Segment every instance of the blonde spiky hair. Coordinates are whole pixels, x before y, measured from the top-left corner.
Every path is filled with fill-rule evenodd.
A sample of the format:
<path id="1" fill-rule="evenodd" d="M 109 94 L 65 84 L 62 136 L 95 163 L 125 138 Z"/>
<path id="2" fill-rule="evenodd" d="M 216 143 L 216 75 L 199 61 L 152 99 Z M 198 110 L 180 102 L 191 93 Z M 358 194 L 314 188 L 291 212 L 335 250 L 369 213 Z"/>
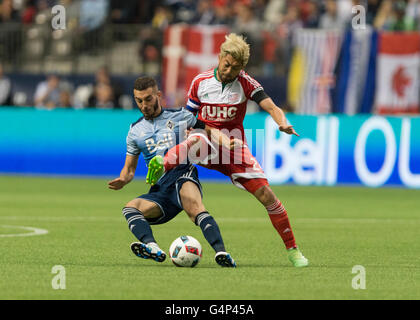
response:
<path id="1" fill-rule="evenodd" d="M 224 57 L 229 54 L 243 67 L 247 65 L 250 55 L 250 49 L 249 44 L 245 41 L 246 39 L 242 36 L 238 35 L 234 33 L 232 33 L 225 37 L 225 42 L 221 45 L 220 56 Z"/>

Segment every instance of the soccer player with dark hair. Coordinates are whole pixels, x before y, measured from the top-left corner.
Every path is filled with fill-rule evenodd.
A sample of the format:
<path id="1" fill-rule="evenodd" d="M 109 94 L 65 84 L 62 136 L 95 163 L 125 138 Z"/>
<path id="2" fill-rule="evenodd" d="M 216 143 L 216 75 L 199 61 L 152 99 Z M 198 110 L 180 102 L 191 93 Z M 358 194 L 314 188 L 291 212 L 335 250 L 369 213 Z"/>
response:
<path id="1" fill-rule="evenodd" d="M 201 228 L 205 238 L 216 252 L 215 261 L 223 267 L 236 267 L 236 263 L 226 250 L 219 228 L 216 222 L 203 205 L 201 188 L 196 167 L 192 164 L 187 163 L 178 166 L 160 178 L 158 182 L 150 188 L 150 192 L 128 202 L 122 211 L 130 229 L 138 241 L 131 244 L 131 249 L 138 257 L 163 262 L 166 257 L 165 252 L 159 248 L 153 235 L 150 225 L 163 224 L 174 218 L 178 213 L 184 210 L 192 221 Z M 182 142 L 185 129 L 189 128 L 204 129 L 206 133 L 219 139 L 226 147 L 230 149 L 230 141 L 228 137 L 221 134 L 219 130 L 207 126 L 190 112 L 182 108 L 174 110 L 162 108 L 161 101 L 162 94 L 153 78 L 145 77 L 136 79 L 134 86 L 134 97 L 138 107 L 144 116 L 131 125 L 127 138 L 127 151 L 125 163 L 119 177 L 108 182 L 109 189 L 120 190 L 134 178 L 139 156 L 142 152 L 145 162 L 150 165 L 149 160 L 158 155 L 164 156 L 168 149 Z"/>
<path id="2" fill-rule="evenodd" d="M 199 164 L 205 167 L 218 171 L 231 178 L 232 182 L 237 186 L 248 191 L 264 206 L 274 227 L 282 239 L 288 252 L 288 258 L 295 267 L 304 267 L 308 265 L 308 261 L 297 247 L 286 210 L 270 187 L 264 172 L 246 144 L 243 123 L 246 112 L 247 100 L 253 100 L 273 118 L 281 132 L 298 136 L 292 125 L 287 125 L 287 120 L 284 113 L 265 92 L 262 86 L 243 70 L 247 64 L 250 56 L 250 49 L 244 38 L 235 34 L 229 34 L 221 47 L 218 66 L 195 77 L 190 86 L 186 108 L 194 114 L 198 114 L 198 119 L 210 127 L 229 131 L 231 136 L 241 140 L 244 148 L 229 149 L 219 146 L 219 158 L 207 164 Z M 149 182 L 154 183 L 163 172 L 169 172 L 174 166 L 173 161 L 166 161 L 177 157 L 179 146 L 169 151 L 160 168 L 151 170 L 148 174 Z M 152 158 L 152 163 L 156 162 L 160 162 Z M 237 159 L 243 159 L 239 164 Z M 226 158 L 231 161 L 222 161 Z"/>

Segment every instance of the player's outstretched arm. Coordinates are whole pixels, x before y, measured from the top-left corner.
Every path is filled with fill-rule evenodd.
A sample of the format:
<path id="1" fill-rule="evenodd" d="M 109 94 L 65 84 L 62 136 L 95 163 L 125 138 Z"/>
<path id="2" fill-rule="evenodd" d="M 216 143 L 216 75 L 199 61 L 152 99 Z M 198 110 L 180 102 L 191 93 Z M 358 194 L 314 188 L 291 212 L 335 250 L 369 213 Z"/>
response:
<path id="1" fill-rule="evenodd" d="M 113 190 L 117 190 L 121 189 L 133 179 L 134 177 L 138 161 L 138 156 L 127 155 L 126 157 L 125 164 L 122 170 L 121 169 L 120 177 L 119 177 L 108 182 L 108 188 Z"/>
<path id="2" fill-rule="evenodd" d="M 284 113 L 282 109 L 275 105 L 271 98 L 267 98 L 263 100 L 258 104 L 262 107 L 261 108 L 268 112 L 279 127 L 279 130 L 288 134 L 293 134 L 297 136 L 299 136 L 294 129 L 293 126 L 287 124 L 287 120 Z"/>

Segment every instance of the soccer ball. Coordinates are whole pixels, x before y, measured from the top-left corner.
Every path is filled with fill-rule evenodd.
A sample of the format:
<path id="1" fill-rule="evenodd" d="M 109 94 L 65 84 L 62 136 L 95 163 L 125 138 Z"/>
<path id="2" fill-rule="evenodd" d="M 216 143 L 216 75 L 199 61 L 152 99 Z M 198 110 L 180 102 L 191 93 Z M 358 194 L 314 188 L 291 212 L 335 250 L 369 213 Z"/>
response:
<path id="1" fill-rule="evenodd" d="M 202 255 L 202 248 L 200 242 L 192 236 L 181 236 L 173 241 L 170 247 L 169 252 L 172 261 L 176 266 L 181 267 L 195 267 L 201 259 Z"/>

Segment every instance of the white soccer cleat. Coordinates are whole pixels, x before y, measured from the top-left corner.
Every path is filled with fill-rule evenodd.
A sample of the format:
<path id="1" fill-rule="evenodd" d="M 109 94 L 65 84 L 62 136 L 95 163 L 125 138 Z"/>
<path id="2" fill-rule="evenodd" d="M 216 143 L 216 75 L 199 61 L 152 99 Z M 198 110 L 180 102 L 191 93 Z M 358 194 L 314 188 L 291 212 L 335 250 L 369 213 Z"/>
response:
<path id="1" fill-rule="evenodd" d="M 135 242 L 131 244 L 131 249 L 135 255 L 141 258 L 148 259 L 150 258 L 158 262 L 163 262 L 166 258 L 166 253 L 162 250 L 159 247 L 156 243 L 149 243 L 147 244 L 139 242 Z"/>
<path id="2" fill-rule="evenodd" d="M 225 252 L 218 252 L 217 254 L 216 252 L 215 259 L 216 263 L 223 267 L 229 267 L 236 268 L 236 263 L 229 253 Z"/>

